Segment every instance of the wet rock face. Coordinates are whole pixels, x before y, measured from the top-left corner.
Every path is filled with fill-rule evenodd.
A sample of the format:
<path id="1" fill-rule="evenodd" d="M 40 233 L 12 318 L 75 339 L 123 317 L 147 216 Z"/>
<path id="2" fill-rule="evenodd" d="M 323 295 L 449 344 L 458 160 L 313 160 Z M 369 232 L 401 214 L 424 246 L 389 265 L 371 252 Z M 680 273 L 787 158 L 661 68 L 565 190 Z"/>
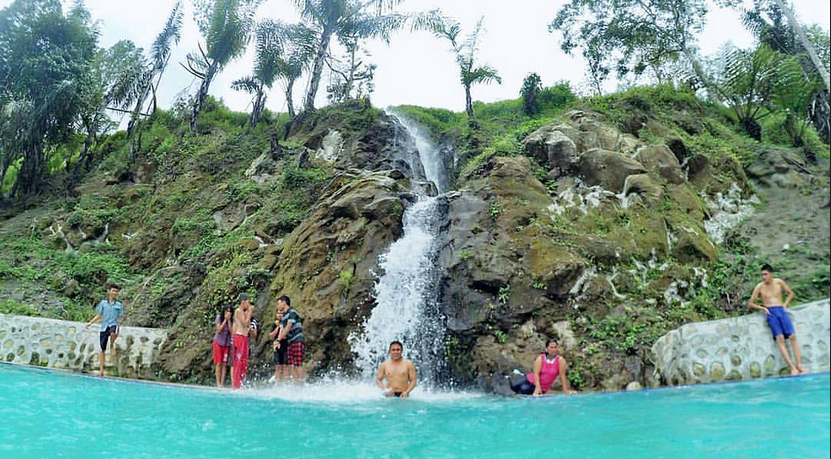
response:
<path id="1" fill-rule="evenodd" d="M 292 304 L 304 317 L 304 331 L 308 344 L 308 360 L 316 369 L 323 370 L 340 363 L 348 368 L 352 358 L 347 336 L 358 327 L 374 305 L 373 290 L 379 268 L 378 259 L 388 246 L 402 234 L 402 218 L 409 183 L 399 173 L 350 171 L 337 177 L 311 213 L 283 242 L 281 252 L 274 268 L 268 296 L 272 298 L 285 294 L 292 298 Z M 274 317 L 275 305 L 269 301 L 262 314 L 269 320 Z M 264 344 L 255 350 L 263 359 L 268 357 L 271 349 Z"/>

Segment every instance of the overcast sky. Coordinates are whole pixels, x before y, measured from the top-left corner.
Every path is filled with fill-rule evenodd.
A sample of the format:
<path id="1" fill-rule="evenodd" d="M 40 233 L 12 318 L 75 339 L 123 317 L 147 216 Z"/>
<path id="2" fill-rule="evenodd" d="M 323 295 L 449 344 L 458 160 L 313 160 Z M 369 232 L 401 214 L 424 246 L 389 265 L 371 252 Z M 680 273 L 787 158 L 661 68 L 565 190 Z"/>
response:
<path id="1" fill-rule="evenodd" d="M 480 17 L 484 17 L 484 33 L 481 37 L 479 60 L 496 68 L 503 79 L 502 84 L 480 85 L 473 88 L 473 99 L 489 102 L 517 97 L 523 78 L 531 72 L 539 73 L 545 86 L 567 79 L 577 89 L 586 89 L 585 66 L 582 58 L 564 55 L 559 49 L 560 35 L 549 33 L 547 27 L 566 0 L 407 0 L 396 9 L 403 12 L 425 11 L 440 8 L 444 14 L 459 20 L 464 35 L 470 31 Z M 380 107 L 407 104 L 463 110 L 464 96 L 454 58 L 446 41 L 441 41 L 426 32 L 400 32 L 393 36 L 389 46 L 379 42 L 370 44 L 372 59 L 378 66 L 375 76 L 375 91 L 372 95 L 373 104 Z M 147 50 L 161 29 L 174 0 L 84 0 L 94 20 L 100 21 L 100 46 L 108 47 L 122 39 L 129 39 Z M 191 0 L 186 0 L 182 40 L 176 48 L 160 88 L 160 105 L 167 108 L 178 95 L 196 92 L 199 83 L 179 65 L 187 53 L 196 49 L 200 36 L 194 21 Z M 703 53 L 712 54 L 728 40 L 741 47 L 752 45 L 753 39 L 740 24 L 736 12 L 713 7 L 708 17 L 708 25 L 699 39 Z M 229 64 L 212 84 L 210 92 L 234 110 L 247 111 L 251 106 L 250 96 L 230 89 L 231 81 L 251 73 L 254 58 L 249 50 L 244 57 Z M 819 23 L 826 31 L 829 27 L 829 0 L 794 0 L 795 10 L 803 23 Z M 274 18 L 289 22 L 297 21 L 298 17 L 290 0 L 265 0 L 258 10 L 258 18 Z M 276 85 L 268 97 L 267 107 L 274 111 L 286 111 L 283 91 Z M 300 105 L 306 84 L 305 79 L 296 85 L 295 107 Z M 318 107 L 323 104 L 328 78 L 324 76 L 318 96 Z M 8 6 L 12 0 L 0 0 L 0 9 Z"/>

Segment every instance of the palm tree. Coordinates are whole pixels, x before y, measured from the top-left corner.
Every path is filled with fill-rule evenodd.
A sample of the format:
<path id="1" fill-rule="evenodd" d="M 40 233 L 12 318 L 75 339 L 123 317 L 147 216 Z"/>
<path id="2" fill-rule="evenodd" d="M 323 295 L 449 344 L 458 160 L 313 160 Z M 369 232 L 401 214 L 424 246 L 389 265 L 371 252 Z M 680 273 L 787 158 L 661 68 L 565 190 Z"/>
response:
<path id="1" fill-rule="evenodd" d="M 196 131 L 196 123 L 213 79 L 220 70 L 230 62 L 243 54 L 254 25 L 254 13 L 261 0 L 202 0 L 197 3 L 197 23 L 205 42 L 205 48 L 200 44 L 198 48 L 199 53 L 188 53 L 187 64 L 182 66 L 194 76 L 202 81 L 193 105 L 190 123 L 190 131 L 193 135 Z"/>
<path id="2" fill-rule="evenodd" d="M 316 34 L 314 30 L 302 24 L 291 24 L 284 29 L 283 54 L 277 58 L 277 75 L 283 86 L 287 108 L 290 119 L 294 119 L 296 115 L 293 100 L 293 88 L 296 81 L 309 66 L 315 54 Z"/>
<path id="3" fill-rule="evenodd" d="M 370 38 L 381 38 L 388 43 L 390 33 L 410 22 L 412 30 L 423 28 L 432 28 L 431 15 L 384 14 L 384 10 L 398 4 L 402 0 L 294 0 L 304 21 L 316 32 L 316 43 L 308 89 L 304 101 L 304 110 L 314 111 L 314 102 L 319 86 L 324 66 L 329 55 L 329 47 L 333 37 L 353 37 L 353 39 L 362 40 Z"/>
<path id="4" fill-rule="evenodd" d="M 466 101 L 465 108 L 471 126 L 475 126 L 473 106 L 471 94 L 471 87 L 475 84 L 487 84 L 493 81 L 501 84 L 502 80 L 495 69 L 487 65 L 475 66 L 475 55 L 478 50 L 478 39 L 482 29 L 483 17 L 478 21 L 474 29 L 468 36 L 464 43 L 459 43 L 458 39 L 461 31 L 459 23 L 449 18 L 445 18 L 433 28 L 433 33 L 437 36 L 448 40 L 455 54 L 460 73 L 461 82 L 464 88 Z"/>
<path id="5" fill-rule="evenodd" d="M 178 0 L 175 4 L 161 32 L 155 39 L 151 48 L 150 63 L 143 81 L 141 90 L 131 114 L 131 118 L 128 124 L 126 134 L 127 140 L 131 137 L 135 124 L 140 116 L 148 96 L 152 93 L 152 108 L 149 113 L 155 112 L 157 105 L 156 93 L 163 74 L 169 61 L 172 44 L 178 44 L 180 39 L 183 14 L 182 0 Z"/>

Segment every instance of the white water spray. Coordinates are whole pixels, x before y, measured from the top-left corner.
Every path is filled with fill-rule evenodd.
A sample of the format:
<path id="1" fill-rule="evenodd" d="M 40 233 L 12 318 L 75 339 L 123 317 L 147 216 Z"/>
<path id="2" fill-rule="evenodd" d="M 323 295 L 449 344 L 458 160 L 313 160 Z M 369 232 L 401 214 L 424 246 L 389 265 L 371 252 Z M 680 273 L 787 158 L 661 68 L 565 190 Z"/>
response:
<path id="1" fill-rule="evenodd" d="M 437 301 L 438 270 L 436 266 L 438 246 L 436 242 L 439 222 L 438 203 L 440 198 L 424 195 L 421 187 L 413 186 L 413 192 L 417 194 L 417 201 L 408 207 L 403 216 L 404 235 L 390 246 L 389 251 L 380 257 L 380 265 L 384 272 L 376 284 L 375 289 L 377 305 L 364 324 L 362 332 L 351 334 L 349 340 L 353 351 L 356 355 L 356 363 L 366 377 L 372 377 L 381 361 L 386 358 L 390 342 L 397 340 L 404 343 L 404 355 L 416 363 L 420 381 L 434 382 L 443 364 L 444 328 Z M 440 192 L 444 191 L 445 172 L 440 154 L 434 145 L 420 132 L 396 116 L 412 137 L 406 141 L 414 142 L 428 180 L 432 182 Z"/>

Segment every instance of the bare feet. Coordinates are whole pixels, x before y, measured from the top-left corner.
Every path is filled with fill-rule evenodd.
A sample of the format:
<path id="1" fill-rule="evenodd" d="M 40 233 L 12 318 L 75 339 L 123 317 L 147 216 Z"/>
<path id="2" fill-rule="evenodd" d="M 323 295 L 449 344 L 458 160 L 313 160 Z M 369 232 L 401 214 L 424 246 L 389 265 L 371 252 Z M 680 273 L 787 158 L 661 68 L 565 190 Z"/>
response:
<path id="1" fill-rule="evenodd" d="M 103 377 L 104 376 L 104 372 L 102 371 L 100 371 L 96 374 L 100 377 Z"/>
<path id="2" fill-rule="evenodd" d="M 797 369 L 800 374 L 804 374 L 807 373 L 807 369 L 806 371 L 800 364 L 799 366 L 798 364 Z"/>
<path id="3" fill-rule="evenodd" d="M 796 367 L 792 367 L 791 370 L 791 375 L 794 376 L 795 376 L 800 374 L 800 372 Z"/>

